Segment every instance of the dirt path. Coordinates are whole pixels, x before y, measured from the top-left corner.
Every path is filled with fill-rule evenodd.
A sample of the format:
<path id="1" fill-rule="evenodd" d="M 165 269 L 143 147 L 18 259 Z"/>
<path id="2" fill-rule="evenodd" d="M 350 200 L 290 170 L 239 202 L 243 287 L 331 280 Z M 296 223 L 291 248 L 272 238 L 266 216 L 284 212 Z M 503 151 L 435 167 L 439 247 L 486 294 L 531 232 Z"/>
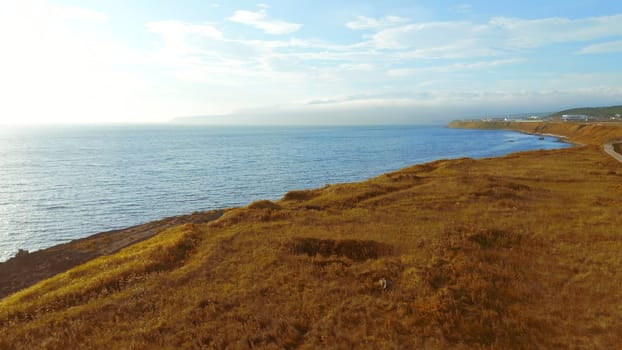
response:
<path id="1" fill-rule="evenodd" d="M 615 151 L 614 146 L 615 144 L 619 144 L 622 143 L 622 140 L 618 140 L 612 142 L 606 143 L 602 146 L 604 147 L 604 151 L 615 159 L 622 163 L 622 154 L 619 153 Z"/>
<path id="2" fill-rule="evenodd" d="M 54 275 L 63 272 L 97 257 L 115 253 L 121 249 L 151 237 L 171 227 L 186 223 L 203 223 L 218 219 L 223 214 L 225 210 L 215 210 L 167 218 L 123 229 L 99 233 L 91 236 L 30 253 L 26 251 L 21 251 L 14 257 L 5 262 L 0 262 L 0 299 Z"/>

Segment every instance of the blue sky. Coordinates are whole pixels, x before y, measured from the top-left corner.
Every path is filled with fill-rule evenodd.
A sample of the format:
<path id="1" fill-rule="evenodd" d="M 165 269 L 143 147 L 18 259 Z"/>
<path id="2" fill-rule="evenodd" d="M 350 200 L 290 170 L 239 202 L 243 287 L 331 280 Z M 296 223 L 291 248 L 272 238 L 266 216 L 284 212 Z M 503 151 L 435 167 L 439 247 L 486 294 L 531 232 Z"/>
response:
<path id="1" fill-rule="evenodd" d="M 0 59 L 0 123 L 124 123 L 165 122 L 177 117 L 202 115 L 212 124 L 341 124 L 440 123 L 459 117 L 550 111 L 571 107 L 622 104 L 622 1 L 446 1 L 221 1 L 164 1 L 146 0 L 70 1 L 24 1 L 0 2 L 0 45 L 4 45 Z"/>

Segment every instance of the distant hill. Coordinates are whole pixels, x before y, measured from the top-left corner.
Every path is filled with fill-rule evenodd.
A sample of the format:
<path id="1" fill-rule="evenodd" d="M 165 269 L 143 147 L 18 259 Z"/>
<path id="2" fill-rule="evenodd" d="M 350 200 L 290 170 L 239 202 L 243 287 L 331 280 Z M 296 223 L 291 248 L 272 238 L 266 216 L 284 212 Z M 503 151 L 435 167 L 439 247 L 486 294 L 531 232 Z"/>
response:
<path id="1" fill-rule="evenodd" d="M 596 119 L 609 119 L 616 116 L 616 114 L 622 115 L 622 104 L 617 106 L 601 107 L 588 107 L 569 109 L 551 114 L 549 117 L 552 119 L 560 119 L 562 115 L 586 115 L 592 117 Z"/>

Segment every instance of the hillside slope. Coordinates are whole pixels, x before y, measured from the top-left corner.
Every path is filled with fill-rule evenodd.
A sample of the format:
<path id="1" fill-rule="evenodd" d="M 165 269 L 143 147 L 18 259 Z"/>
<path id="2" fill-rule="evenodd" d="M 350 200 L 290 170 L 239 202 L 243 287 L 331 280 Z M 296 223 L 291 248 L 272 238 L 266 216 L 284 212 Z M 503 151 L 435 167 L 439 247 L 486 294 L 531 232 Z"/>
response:
<path id="1" fill-rule="evenodd" d="M 512 130 L 535 134 L 547 134 L 565 136 L 569 141 L 589 145 L 601 145 L 607 142 L 622 139 L 622 124 L 614 123 L 585 123 L 563 122 L 522 122 L 500 121 L 462 121 L 458 120 L 450 122 L 449 127 L 454 128 L 482 129 L 499 130 Z"/>
<path id="2" fill-rule="evenodd" d="M 14 257 L 5 262 L 0 262 L 0 299 L 15 292 L 30 286 L 40 281 L 65 271 L 100 256 L 112 254 L 128 246 L 149 238 L 169 228 L 186 223 L 202 223 L 217 219 L 223 214 L 222 209 L 167 218 L 123 229 L 104 232 L 66 243 L 33 252 L 21 251 Z"/>
<path id="3" fill-rule="evenodd" d="M 606 119 L 616 115 L 617 114 L 622 114 L 622 106 L 611 106 L 607 107 L 589 107 L 577 108 L 569 109 L 552 114 L 548 117 L 560 119 L 562 115 L 585 115 L 593 117 L 600 119 Z"/>

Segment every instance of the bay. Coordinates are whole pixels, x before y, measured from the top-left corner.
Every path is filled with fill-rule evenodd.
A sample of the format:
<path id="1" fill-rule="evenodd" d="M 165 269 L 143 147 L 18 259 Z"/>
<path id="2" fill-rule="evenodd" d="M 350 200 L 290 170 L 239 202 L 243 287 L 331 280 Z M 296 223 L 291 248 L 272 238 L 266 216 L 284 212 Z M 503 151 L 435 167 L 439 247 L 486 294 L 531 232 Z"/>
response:
<path id="1" fill-rule="evenodd" d="M 569 146 L 550 136 L 541 140 L 536 136 L 507 131 L 461 130 L 435 126 L 253 127 L 222 127 L 167 125 L 99 126 L 5 127 L 0 130 L 0 261 L 8 260 L 20 248 L 32 251 L 104 231 L 126 227 L 165 217 L 212 209 L 244 205 L 259 199 L 278 199 L 290 190 L 320 187 L 326 184 L 359 181 L 414 164 L 440 159 L 465 157 L 480 158 L 498 156 L 524 150 L 561 148 Z"/>

